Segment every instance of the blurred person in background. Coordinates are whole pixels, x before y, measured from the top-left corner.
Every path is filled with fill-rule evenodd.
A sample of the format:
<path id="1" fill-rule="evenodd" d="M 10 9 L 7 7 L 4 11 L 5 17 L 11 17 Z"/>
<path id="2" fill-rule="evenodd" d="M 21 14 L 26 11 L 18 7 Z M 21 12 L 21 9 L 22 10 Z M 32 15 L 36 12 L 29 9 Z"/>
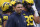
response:
<path id="1" fill-rule="evenodd" d="M 39 17 L 39 15 L 37 10 L 35 6 L 35 2 L 32 7 L 35 12 L 35 15 L 36 17 Z M 37 27 L 37 23 L 34 23 L 34 20 L 33 22 L 35 27 Z M 38 23 L 40 23 L 38 22 Z M 36 25 L 35 25 L 36 24 Z"/>
<path id="2" fill-rule="evenodd" d="M 4 2 L 11 2 L 11 0 L 0 0 L 0 8 L 1 6 Z"/>
<path id="3" fill-rule="evenodd" d="M 34 27 L 34 24 L 33 24 L 33 19 L 37 24 L 39 21 L 38 19 L 40 18 L 35 16 L 35 12 L 33 10 L 32 6 L 34 2 L 33 1 L 27 0 L 26 1 L 24 0 L 23 5 L 24 5 L 24 11 L 23 12 L 24 14 L 23 14 L 26 19 L 26 22 L 27 22 L 27 27 Z M 36 22 L 36 19 L 38 22 Z M 31 15 L 33 15 L 33 17 Z M 31 19 L 31 17 L 33 18 Z M 30 19 L 28 20 L 28 19 Z M 29 17 L 28 16 L 29 16 Z M 31 16 L 31 17 L 30 16 Z M 29 18 L 30 17 L 30 18 Z M 34 18 L 33 17 L 34 17 Z M 29 21 L 30 20 L 30 21 Z"/>
<path id="4" fill-rule="evenodd" d="M 35 5 L 37 10 L 39 14 L 39 18 L 40 16 L 40 0 L 34 0 Z M 40 20 L 38 25 L 37 23 L 37 27 L 40 27 Z"/>
<path id="5" fill-rule="evenodd" d="M 2 27 L 2 11 L 0 7 L 0 27 Z"/>
<path id="6" fill-rule="evenodd" d="M 13 1 L 9 2 L 11 3 L 13 8 L 13 13 L 14 11 L 14 6 L 16 2 L 17 1 Z"/>
<path id="7" fill-rule="evenodd" d="M 2 27 L 2 14 L 0 12 L 0 27 Z"/>
<path id="8" fill-rule="evenodd" d="M 37 10 L 35 6 L 34 0 L 26 0 L 28 3 L 30 3 L 31 7 L 33 8 L 35 15 L 35 17 L 39 18 L 39 15 Z M 36 27 L 36 25 L 34 21 L 33 22 L 35 27 Z M 24 1 L 26 1 L 24 0 L 22 0 Z M 31 5 L 31 4 L 32 4 L 33 5 Z M 39 23 L 39 22 L 38 21 L 38 23 Z"/>
<path id="9" fill-rule="evenodd" d="M 7 21 L 9 16 L 10 16 L 13 11 L 13 9 L 12 5 L 8 2 L 4 2 L 1 7 L 3 15 L 2 13 L 2 17 L 3 21 L 2 20 L 3 24 L 3 27 L 5 27 Z"/>

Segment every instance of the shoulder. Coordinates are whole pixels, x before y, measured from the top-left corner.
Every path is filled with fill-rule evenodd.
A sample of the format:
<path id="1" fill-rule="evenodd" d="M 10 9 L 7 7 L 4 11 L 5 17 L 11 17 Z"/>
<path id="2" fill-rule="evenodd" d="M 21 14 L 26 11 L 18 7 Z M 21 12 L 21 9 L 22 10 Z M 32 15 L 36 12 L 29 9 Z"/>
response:
<path id="1" fill-rule="evenodd" d="M 8 18 L 10 16 L 6 14 L 3 14 L 2 17 L 4 18 Z"/>
<path id="2" fill-rule="evenodd" d="M 24 20 L 26 18 L 22 15 L 21 15 Z"/>
<path id="3" fill-rule="evenodd" d="M 8 20 L 14 19 L 15 15 L 14 13 L 14 15 L 10 15 L 8 19 L 10 19 Z"/>

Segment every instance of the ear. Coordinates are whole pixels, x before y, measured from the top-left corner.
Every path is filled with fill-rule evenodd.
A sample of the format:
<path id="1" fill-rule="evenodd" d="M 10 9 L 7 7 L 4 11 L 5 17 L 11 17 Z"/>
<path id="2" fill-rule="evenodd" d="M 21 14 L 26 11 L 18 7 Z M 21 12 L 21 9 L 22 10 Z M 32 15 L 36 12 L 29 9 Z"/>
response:
<path id="1" fill-rule="evenodd" d="M 24 10 L 24 7 L 21 9 Z"/>

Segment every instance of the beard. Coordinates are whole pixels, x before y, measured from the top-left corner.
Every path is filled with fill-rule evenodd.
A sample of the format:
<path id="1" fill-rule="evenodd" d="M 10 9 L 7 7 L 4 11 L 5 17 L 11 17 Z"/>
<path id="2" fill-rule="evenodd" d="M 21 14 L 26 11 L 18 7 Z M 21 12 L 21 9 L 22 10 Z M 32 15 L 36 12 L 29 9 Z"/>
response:
<path id="1" fill-rule="evenodd" d="M 27 7 L 27 9 L 29 12 L 32 8 L 33 7 Z"/>
<path id="2" fill-rule="evenodd" d="M 16 10 L 15 12 L 20 13 L 22 12 L 22 10 L 18 10 L 20 11 Z"/>

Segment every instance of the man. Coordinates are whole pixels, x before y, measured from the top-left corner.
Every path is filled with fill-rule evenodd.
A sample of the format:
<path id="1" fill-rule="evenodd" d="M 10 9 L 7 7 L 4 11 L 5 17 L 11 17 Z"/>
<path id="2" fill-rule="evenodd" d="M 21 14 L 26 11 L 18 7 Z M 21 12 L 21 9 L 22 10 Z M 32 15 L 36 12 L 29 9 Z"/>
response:
<path id="1" fill-rule="evenodd" d="M 34 0 L 35 5 L 37 10 L 39 14 L 40 17 L 40 0 Z M 37 27 L 40 27 L 40 24 L 37 24 Z"/>
<path id="2" fill-rule="evenodd" d="M 26 0 L 26 2 L 25 0 L 23 4 L 24 6 L 24 11 L 22 13 L 26 19 L 27 27 L 34 27 L 33 20 L 36 22 L 39 21 L 38 18 L 35 17 L 34 12 L 31 6 L 33 5 L 33 4 L 29 2 Z M 34 17 L 34 18 L 33 19 L 33 17 Z"/>
<path id="3" fill-rule="evenodd" d="M 3 3 L 3 5 L 1 7 L 1 8 L 3 12 L 2 11 L 3 15 L 2 13 L 3 21 L 3 26 L 5 27 L 6 23 L 8 19 L 8 18 L 13 11 L 12 5 L 8 2 L 7 2 Z"/>
<path id="4" fill-rule="evenodd" d="M 23 6 L 22 3 L 18 2 L 16 3 L 15 4 L 15 9 L 13 10 L 15 10 L 14 14 L 10 16 L 7 22 L 6 27 L 26 27 L 26 19 L 22 16 L 24 15 L 21 15 L 22 10 Z"/>
<path id="5" fill-rule="evenodd" d="M 34 5 L 32 7 L 35 12 L 35 17 L 37 17 L 38 19 L 39 15 L 38 12 L 35 6 L 35 2 Z M 37 27 L 37 22 L 35 26 L 35 23 L 33 22 L 35 27 Z M 39 23 L 39 22 L 38 21 L 38 23 Z"/>

